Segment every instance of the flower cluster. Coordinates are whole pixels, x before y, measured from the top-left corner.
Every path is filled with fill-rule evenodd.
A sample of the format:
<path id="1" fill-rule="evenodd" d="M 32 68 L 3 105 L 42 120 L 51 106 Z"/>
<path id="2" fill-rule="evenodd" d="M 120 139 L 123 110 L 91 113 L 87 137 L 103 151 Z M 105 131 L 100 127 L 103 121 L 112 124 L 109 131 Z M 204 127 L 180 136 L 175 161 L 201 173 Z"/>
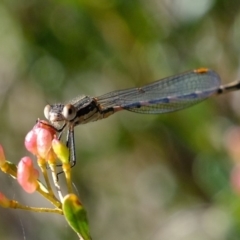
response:
<path id="1" fill-rule="evenodd" d="M 73 230 L 76 232 L 80 239 L 87 240 L 91 240 L 86 213 L 79 199 L 72 191 L 71 170 L 71 166 L 69 162 L 69 149 L 57 137 L 57 130 L 46 121 L 39 120 L 30 132 L 25 137 L 25 148 L 36 157 L 37 161 L 36 161 L 44 177 L 45 183 L 39 181 L 39 171 L 34 166 L 34 162 L 30 157 L 26 156 L 21 159 L 17 166 L 14 164 L 6 160 L 2 146 L 0 144 L 0 168 L 4 173 L 8 174 L 17 180 L 21 187 L 28 193 L 38 192 L 56 207 L 52 209 L 46 208 L 40 208 L 25 206 L 14 200 L 8 199 L 4 194 L 0 192 L 0 206 L 6 208 L 15 208 L 39 212 L 48 212 L 62 214 L 65 218 Z M 66 180 L 68 188 L 68 194 L 62 197 L 61 188 L 58 183 L 57 173 L 56 169 L 57 161 L 60 161 Z M 53 181 L 58 193 L 58 197 L 54 196 L 47 172 L 49 168 L 51 169 Z"/>

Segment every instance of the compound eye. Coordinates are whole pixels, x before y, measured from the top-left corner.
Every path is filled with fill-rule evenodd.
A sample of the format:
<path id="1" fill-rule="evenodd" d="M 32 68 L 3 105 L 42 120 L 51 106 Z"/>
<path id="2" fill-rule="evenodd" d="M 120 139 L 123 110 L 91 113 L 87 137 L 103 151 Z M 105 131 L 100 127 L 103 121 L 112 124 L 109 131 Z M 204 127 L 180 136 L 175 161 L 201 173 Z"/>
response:
<path id="1" fill-rule="evenodd" d="M 51 108 L 51 106 L 50 105 L 46 105 L 44 109 L 44 115 L 47 120 L 49 120 L 49 115 Z"/>
<path id="2" fill-rule="evenodd" d="M 70 104 L 66 104 L 63 109 L 62 112 L 63 117 L 67 120 L 70 121 L 74 119 L 76 115 L 76 108 L 72 105 Z"/>

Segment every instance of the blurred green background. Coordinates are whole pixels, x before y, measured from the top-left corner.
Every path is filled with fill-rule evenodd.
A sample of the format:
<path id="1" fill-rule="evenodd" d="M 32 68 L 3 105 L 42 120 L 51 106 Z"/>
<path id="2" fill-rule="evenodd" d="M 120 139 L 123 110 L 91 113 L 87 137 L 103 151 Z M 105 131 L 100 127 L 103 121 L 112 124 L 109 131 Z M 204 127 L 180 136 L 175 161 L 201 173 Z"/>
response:
<path id="1" fill-rule="evenodd" d="M 0 8 L 0 141 L 9 160 L 16 163 L 25 155 L 30 155 L 24 148 L 24 137 L 34 124 L 37 118 L 44 119 L 43 108 L 48 103 L 63 102 L 82 94 L 93 96 L 98 96 L 110 91 L 143 85 L 164 77 L 200 67 L 208 67 L 217 71 L 225 84 L 240 78 L 240 1 L 214 0 L 193 1 L 189 0 L 97 0 L 63 0 L 59 1 L 21 0 L 1 0 Z M 179 112 L 163 115 L 144 115 L 127 112 L 118 113 L 104 120 L 80 126 L 76 129 L 77 163 L 73 170 L 73 182 L 88 212 L 91 231 L 94 240 L 194 240 L 240 240 L 240 177 L 238 165 L 240 158 L 240 135 L 238 126 L 240 122 L 239 93 L 235 92 L 224 96 L 214 97 L 196 106 Z M 5 240 L 24 239 L 42 240 L 47 239 L 78 239 L 62 217 L 45 213 L 40 214 L 0 208 L 0 238 Z M 0 177 L 0 190 L 9 197 L 31 206 L 50 206 L 39 194 L 30 195 L 22 191 L 17 183 L 2 173 Z"/>

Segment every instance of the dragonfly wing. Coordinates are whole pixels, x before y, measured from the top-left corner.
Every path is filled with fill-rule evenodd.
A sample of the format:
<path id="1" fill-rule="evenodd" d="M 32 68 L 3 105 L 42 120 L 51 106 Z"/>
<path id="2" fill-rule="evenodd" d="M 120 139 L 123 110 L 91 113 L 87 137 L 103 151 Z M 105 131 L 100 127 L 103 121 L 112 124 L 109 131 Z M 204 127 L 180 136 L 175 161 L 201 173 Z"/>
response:
<path id="1" fill-rule="evenodd" d="M 193 105 L 207 98 L 216 92 L 220 86 L 220 77 L 214 71 L 206 69 L 203 71 L 196 70 L 165 78 L 139 88 L 133 88 L 111 92 L 97 98 L 98 101 L 103 108 L 118 107 L 131 111 L 141 113 L 162 113 L 176 111 Z"/>

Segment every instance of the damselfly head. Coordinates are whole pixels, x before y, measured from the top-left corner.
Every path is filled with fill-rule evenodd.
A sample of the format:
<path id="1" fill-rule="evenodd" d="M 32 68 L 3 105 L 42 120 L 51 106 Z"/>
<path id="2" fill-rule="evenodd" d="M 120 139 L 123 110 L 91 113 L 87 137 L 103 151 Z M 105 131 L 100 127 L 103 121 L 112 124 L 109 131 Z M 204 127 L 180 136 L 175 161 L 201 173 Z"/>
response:
<path id="1" fill-rule="evenodd" d="M 63 106 L 65 105 L 54 104 L 56 105 L 46 105 L 44 109 L 44 115 L 46 119 L 52 123 L 56 122 L 63 121 L 65 120 L 64 116 L 62 114 Z"/>
<path id="2" fill-rule="evenodd" d="M 77 111 L 75 107 L 71 104 L 65 104 L 67 105 L 60 104 L 56 104 L 52 105 L 46 105 L 44 109 L 44 117 L 52 123 L 63 121 L 72 121 L 76 117 Z"/>

